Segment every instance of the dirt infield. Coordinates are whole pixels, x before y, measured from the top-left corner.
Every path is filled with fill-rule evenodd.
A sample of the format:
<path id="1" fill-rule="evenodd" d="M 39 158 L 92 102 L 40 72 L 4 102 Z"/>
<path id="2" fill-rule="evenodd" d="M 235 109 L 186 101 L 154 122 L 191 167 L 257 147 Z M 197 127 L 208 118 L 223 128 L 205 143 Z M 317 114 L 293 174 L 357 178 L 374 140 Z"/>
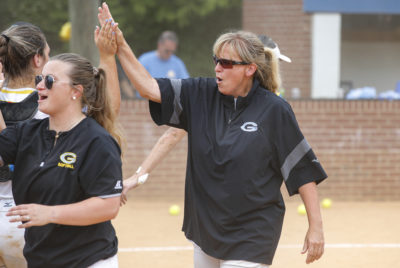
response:
<path id="1" fill-rule="evenodd" d="M 383 202 L 379 203 L 359 202 L 334 202 L 331 208 L 322 210 L 324 222 L 326 248 L 324 256 L 317 262 L 310 265 L 305 264 L 305 257 L 300 253 L 307 226 L 307 218 L 297 214 L 297 207 L 299 203 L 296 198 L 294 202 L 287 202 L 287 210 L 282 235 L 272 268 L 304 267 L 325 268 L 365 268 L 372 267 L 377 268 L 400 267 L 400 202 Z M 191 243 L 187 241 L 181 231 L 183 215 L 173 216 L 169 215 L 168 209 L 171 204 L 178 204 L 183 208 L 183 201 L 135 199 L 132 195 L 126 206 L 122 207 L 118 216 L 113 222 L 119 238 L 119 260 L 121 268 L 158 268 L 189 268 L 193 266 Z"/>

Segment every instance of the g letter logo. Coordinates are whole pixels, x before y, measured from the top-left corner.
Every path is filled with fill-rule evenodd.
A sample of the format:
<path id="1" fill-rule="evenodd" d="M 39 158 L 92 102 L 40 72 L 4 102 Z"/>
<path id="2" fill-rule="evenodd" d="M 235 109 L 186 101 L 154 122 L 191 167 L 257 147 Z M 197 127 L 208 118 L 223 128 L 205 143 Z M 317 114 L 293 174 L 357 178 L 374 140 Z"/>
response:
<path id="1" fill-rule="evenodd" d="M 258 125 L 254 122 L 245 122 L 241 127 L 242 130 L 248 132 L 253 132 L 258 130 Z"/>
<path id="2" fill-rule="evenodd" d="M 67 152 L 63 153 L 60 157 L 60 159 L 63 163 L 68 164 L 72 164 L 76 162 L 76 154 L 75 154 L 71 152 Z"/>

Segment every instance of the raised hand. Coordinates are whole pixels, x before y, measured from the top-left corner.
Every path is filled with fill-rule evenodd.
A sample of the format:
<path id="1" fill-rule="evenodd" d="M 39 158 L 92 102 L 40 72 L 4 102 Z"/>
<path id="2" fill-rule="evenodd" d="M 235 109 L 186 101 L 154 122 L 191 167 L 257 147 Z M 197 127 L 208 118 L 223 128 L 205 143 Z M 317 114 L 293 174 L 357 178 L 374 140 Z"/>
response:
<path id="1" fill-rule="evenodd" d="M 118 46 L 117 48 L 116 36 L 115 32 L 117 28 L 118 24 L 114 23 L 111 19 L 106 19 L 106 20 L 101 28 L 97 27 L 96 28 L 94 35 L 94 40 L 99 51 L 100 55 L 100 56 L 115 55 L 117 51 Z"/>
<path id="2" fill-rule="evenodd" d="M 100 25 L 100 26 L 104 26 L 106 22 L 112 21 L 111 22 L 112 24 L 113 22 L 115 27 L 113 31 L 115 32 L 117 44 L 118 47 L 122 46 L 125 40 L 122 32 L 119 28 L 117 22 L 116 24 L 109 9 L 108 5 L 104 2 L 98 9 L 98 18 Z"/>
<path id="3" fill-rule="evenodd" d="M 114 21 L 110 12 L 108 5 L 104 2 L 103 2 L 101 6 L 101 7 L 98 8 L 98 19 L 101 26 L 103 26 L 107 19 L 111 19 L 111 21 Z"/>

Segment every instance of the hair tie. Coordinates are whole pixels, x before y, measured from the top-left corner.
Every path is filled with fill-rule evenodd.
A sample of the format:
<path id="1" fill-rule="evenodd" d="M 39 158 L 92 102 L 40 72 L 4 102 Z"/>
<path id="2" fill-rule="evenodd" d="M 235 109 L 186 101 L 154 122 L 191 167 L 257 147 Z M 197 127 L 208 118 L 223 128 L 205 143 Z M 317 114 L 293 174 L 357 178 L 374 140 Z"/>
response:
<path id="1" fill-rule="evenodd" d="M 7 45 L 8 43 L 10 40 L 10 39 L 7 35 L 3 34 L 0 35 L 2 36 L 6 39 Z"/>
<path id="2" fill-rule="evenodd" d="M 98 75 L 99 71 L 97 67 L 93 67 L 93 73 L 96 77 Z"/>

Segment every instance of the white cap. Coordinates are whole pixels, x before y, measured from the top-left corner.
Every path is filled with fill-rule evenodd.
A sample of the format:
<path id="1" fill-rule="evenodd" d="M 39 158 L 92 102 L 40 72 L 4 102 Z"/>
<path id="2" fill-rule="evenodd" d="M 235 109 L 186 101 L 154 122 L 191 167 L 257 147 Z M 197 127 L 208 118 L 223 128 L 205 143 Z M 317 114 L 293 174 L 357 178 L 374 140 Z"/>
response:
<path id="1" fill-rule="evenodd" d="M 276 57 L 282 60 L 287 62 L 291 62 L 291 59 L 288 57 L 280 53 L 280 50 L 277 44 L 269 37 L 265 35 L 258 35 L 258 38 L 261 40 L 265 47 L 269 48 L 275 53 Z"/>

